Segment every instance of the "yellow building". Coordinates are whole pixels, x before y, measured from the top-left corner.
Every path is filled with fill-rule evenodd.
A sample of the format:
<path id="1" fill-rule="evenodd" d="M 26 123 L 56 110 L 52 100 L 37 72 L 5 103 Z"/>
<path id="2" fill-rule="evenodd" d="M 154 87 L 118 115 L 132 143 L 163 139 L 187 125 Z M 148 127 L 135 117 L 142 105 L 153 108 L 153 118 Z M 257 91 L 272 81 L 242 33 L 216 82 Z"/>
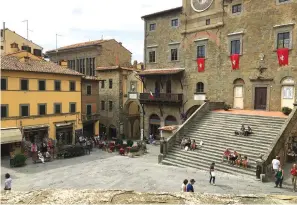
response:
<path id="1" fill-rule="evenodd" d="M 21 51 L 26 51 L 36 56 L 37 56 L 41 57 L 43 48 L 40 46 L 32 42 L 23 37 L 7 28 L 3 28 L 5 29 L 1 29 L 1 55 L 5 55 L 15 53 Z"/>
<path id="2" fill-rule="evenodd" d="M 63 68 L 51 62 L 44 61 L 33 55 L 25 52 L 19 52 L 14 55 L 1 56 L 1 152 L 2 156 L 8 154 L 13 149 L 18 152 L 17 147 L 21 147 L 19 141 L 24 140 L 39 143 L 44 139 L 48 137 L 55 140 L 59 140 L 66 144 L 72 144 L 75 140 L 75 132 L 82 129 L 81 120 L 81 80 L 82 74 L 72 70 Z"/>

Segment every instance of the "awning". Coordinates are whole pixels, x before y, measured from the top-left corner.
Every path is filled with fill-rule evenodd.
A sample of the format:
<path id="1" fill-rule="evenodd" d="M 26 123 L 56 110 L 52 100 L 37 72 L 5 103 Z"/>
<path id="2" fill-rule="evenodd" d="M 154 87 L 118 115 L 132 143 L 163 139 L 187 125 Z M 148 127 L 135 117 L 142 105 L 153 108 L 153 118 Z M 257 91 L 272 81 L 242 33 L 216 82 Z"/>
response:
<path id="1" fill-rule="evenodd" d="M 0 140 L 1 138 L 1 144 L 5 144 L 17 142 L 21 142 L 22 140 L 22 134 L 19 128 L 2 128 L 1 131 L 1 135 Z"/>
<path id="2" fill-rule="evenodd" d="M 142 71 L 137 75 L 142 76 L 147 76 L 151 75 L 149 76 L 156 75 L 170 75 L 177 74 L 185 70 L 184 68 L 167 68 L 165 69 L 150 69 Z"/>
<path id="3" fill-rule="evenodd" d="M 37 125 L 27 126 L 23 126 L 23 130 L 38 129 L 48 129 L 49 125 L 47 124 L 43 124 L 41 125 Z"/>
<path id="4" fill-rule="evenodd" d="M 74 124 L 71 122 L 67 123 L 58 123 L 57 122 L 56 127 L 64 127 L 71 126 Z"/>

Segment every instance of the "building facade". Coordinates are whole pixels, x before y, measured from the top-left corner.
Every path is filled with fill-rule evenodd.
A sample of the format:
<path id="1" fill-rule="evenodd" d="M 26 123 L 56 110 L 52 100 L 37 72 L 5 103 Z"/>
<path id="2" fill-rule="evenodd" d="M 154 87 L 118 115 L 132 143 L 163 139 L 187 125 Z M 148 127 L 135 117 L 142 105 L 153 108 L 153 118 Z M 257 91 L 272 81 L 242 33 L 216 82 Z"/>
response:
<path id="1" fill-rule="evenodd" d="M 53 63 L 44 61 L 33 55 L 24 55 L 18 54 L 15 56 L 1 56 L 1 146 L 2 154 L 5 155 L 14 149 L 18 149 L 20 141 L 24 140 L 39 143 L 45 138 L 50 138 L 54 140 L 59 140 L 66 144 L 73 144 L 75 141 L 75 131 L 82 129 L 81 108 L 81 78 L 82 74 L 69 69 L 65 69 Z"/>
<path id="2" fill-rule="evenodd" d="M 47 56 L 49 56 L 50 60 L 68 68 L 84 74 L 82 82 L 82 117 L 84 121 L 83 128 L 85 135 L 95 135 L 99 134 L 99 115 L 101 112 L 100 108 L 102 100 L 99 99 L 99 78 L 96 73 L 96 68 L 102 66 L 124 65 L 129 66 L 131 65 L 131 52 L 125 48 L 122 44 L 113 39 L 109 40 L 99 40 L 70 45 L 46 52 Z M 103 131 L 106 128 L 102 127 Z"/>
<path id="3" fill-rule="evenodd" d="M 5 55 L 15 53 L 21 51 L 25 51 L 30 53 L 36 56 L 42 57 L 42 52 L 43 48 L 40 46 L 32 42 L 7 28 L 5 28 L 5 23 L 3 29 L 1 29 L 1 55 Z"/>
<path id="4" fill-rule="evenodd" d="M 100 79 L 99 91 L 100 107 L 100 133 L 106 133 L 108 137 L 121 137 L 125 136 L 125 138 L 140 139 L 140 128 L 142 120 L 141 116 L 142 110 L 141 106 L 139 103 L 138 98 L 139 94 L 142 90 L 142 84 L 140 80 L 137 76 L 138 69 L 133 68 L 129 68 L 118 66 L 112 66 L 108 67 L 97 67 L 97 74 Z"/>
<path id="5" fill-rule="evenodd" d="M 272 0 L 252 1 L 236 0 L 232 1 L 218 0 L 197 1 L 193 0 L 183 0 L 181 7 L 144 16 L 145 30 L 144 51 L 145 55 L 144 60 L 146 71 L 140 73 L 144 80 L 146 92 L 140 95 L 140 101 L 145 104 L 145 127 L 146 133 L 153 132 L 158 135 L 157 127 L 174 123 L 179 124 L 205 100 L 225 102 L 235 109 L 255 109 L 271 111 L 279 111 L 284 107 L 292 107 L 296 100 L 297 62 L 297 35 L 296 20 L 297 2 L 290 0 Z M 283 54 L 288 58 L 288 65 L 281 66 Z M 153 100 L 149 98 L 150 91 L 156 95 Z M 284 50 L 289 53 L 279 53 Z"/>

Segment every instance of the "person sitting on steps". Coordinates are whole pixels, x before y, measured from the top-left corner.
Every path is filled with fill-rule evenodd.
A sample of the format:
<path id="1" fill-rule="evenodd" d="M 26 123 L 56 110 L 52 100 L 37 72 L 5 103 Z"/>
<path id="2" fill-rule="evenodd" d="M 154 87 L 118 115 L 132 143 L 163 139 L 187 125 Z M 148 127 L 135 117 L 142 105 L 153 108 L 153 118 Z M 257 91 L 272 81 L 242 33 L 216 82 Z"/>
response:
<path id="1" fill-rule="evenodd" d="M 237 160 L 238 156 L 238 155 L 237 151 L 234 151 L 231 155 L 229 159 L 230 159 L 230 163 L 233 165 L 234 165 L 236 160 Z"/>
<path id="2" fill-rule="evenodd" d="M 186 140 L 185 147 L 186 147 L 190 148 L 191 146 L 191 139 L 189 138 L 187 139 Z"/>
<path id="3" fill-rule="evenodd" d="M 242 162 L 243 168 L 247 169 L 248 165 L 248 157 L 246 156 L 244 156 L 244 158 Z"/>
<path id="4" fill-rule="evenodd" d="M 183 149 L 185 148 L 186 140 L 185 136 L 184 138 L 183 136 L 180 146 L 180 148 Z"/>
<path id="5" fill-rule="evenodd" d="M 250 136 L 248 135 L 252 134 L 252 130 L 250 126 L 248 126 L 248 127 L 244 134 L 246 136 Z"/>
<path id="6" fill-rule="evenodd" d="M 240 167 L 241 163 L 242 165 L 242 160 L 243 160 L 241 156 L 241 154 L 239 154 L 237 160 L 235 162 L 238 167 Z"/>
<path id="7" fill-rule="evenodd" d="M 225 157 L 229 163 L 231 153 L 227 147 L 223 154 L 222 161 L 223 163 L 224 161 Z"/>
<path id="8" fill-rule="evenodd" d="M 196 148 L 196 144 L 195 140 L 192 140 L 191 146 L 191 150 L 194 151 Z"/>

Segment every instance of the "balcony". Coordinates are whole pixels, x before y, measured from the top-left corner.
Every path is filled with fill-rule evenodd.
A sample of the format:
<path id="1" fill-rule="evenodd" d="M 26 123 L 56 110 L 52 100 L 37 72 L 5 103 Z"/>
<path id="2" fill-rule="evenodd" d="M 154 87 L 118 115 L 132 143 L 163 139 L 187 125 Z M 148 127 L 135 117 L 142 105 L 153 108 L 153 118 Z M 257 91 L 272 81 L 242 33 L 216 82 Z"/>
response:
<path id="1" fill-rule="evenodd" d="M 139 99 L 141 104 L 163 104 L 170 105 L 168 104 L 175 105 L 182 105 L 183 101 L 183 94 L 162 93 L 158 93 L 158 94 L 153 93 L 153 97 L 149 94 L 151 93 L 140 93 L 140 97 Z"/>
<path id="2" fill-rule="evenodd" d="M 95 114 L 88 115 L 86 114 L 82 114 L 82 120 L 83 122 L 90 121 L 95 121 L 99 120 L 100 114 L 99 113 L 95 113 Z"/>

